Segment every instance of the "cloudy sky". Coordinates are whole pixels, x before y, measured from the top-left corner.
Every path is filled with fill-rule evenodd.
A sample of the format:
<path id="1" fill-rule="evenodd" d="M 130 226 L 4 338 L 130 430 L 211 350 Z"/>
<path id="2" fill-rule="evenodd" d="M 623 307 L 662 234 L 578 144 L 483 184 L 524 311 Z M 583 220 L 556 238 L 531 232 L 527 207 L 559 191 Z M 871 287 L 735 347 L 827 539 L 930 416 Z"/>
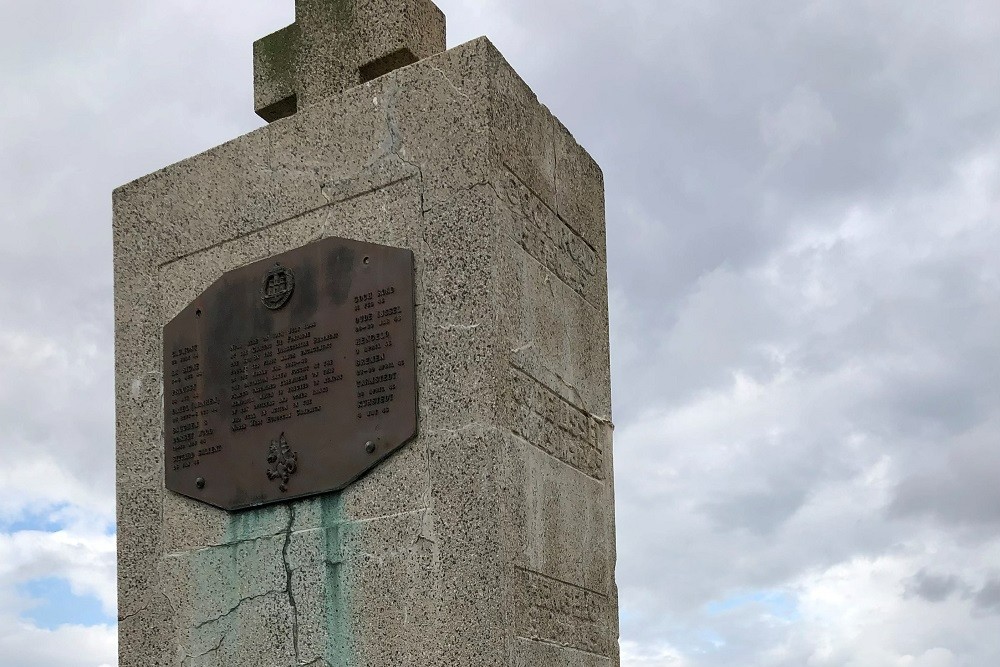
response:
<path id="1" fill-rule="evenodd" d="M 623 663 L 627 667 L 987 667 L 1000 663 L 1000 6 L 993 0 L 918 3 L 911 0 L 672 0 L 438 0 L 449 19 L 450 46 L 487 33 L 543 100 L 603 165 L 607 187 Z M 112 284 L 110 191 L 117 185 L 253 129 L 250 42 L 292 21 L 293 0 L 0 0 L 0 653 L 0 667 L 95 667 L 115 664 Z"/>

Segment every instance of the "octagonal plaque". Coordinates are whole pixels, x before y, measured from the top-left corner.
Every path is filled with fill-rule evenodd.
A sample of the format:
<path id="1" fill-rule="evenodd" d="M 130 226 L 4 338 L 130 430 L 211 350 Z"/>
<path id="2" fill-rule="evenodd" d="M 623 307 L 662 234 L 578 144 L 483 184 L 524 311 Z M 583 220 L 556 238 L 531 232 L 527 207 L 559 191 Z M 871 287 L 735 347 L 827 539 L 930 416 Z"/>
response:
<path id="1" fill-rule="evenodd" d="M 164 327 L 165 485 L 171 490 L 229 511 L 342 489 L 414 436 L 417 424 L 413 263 L 412 251 L 338 238 L 328 238 L 226 273 Z"/>

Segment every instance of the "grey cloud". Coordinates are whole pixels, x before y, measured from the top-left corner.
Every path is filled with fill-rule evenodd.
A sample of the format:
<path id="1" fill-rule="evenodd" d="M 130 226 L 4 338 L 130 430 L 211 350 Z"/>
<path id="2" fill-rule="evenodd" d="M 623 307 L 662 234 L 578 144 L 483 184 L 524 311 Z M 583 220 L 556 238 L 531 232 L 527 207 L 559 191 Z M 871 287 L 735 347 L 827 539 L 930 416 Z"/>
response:
<path id="1" fill-rule="evenodd" d="M 612 285 L 632 299 L 635 330 L 670 331 L 678 308 L 698 278 L 724 266 L 736 272 L 763 260 L 804 214 L 840 208 L 847 202 L 881 204 L 897 193 L 942 183 L 950 168 L 945 166 L 973 145 L 943 131 L 937 143 L 927 146 L 913 119 L 934 86 L 943 100 L 960 91 L 956 82 L 945 77 L 945 63 L 959 61 L 966 42 L 959 27 L 946 23 L 935 30 L 935 79 L 928 83 L 908 41 L 887 39 L 885 27 L 903 14 L 902 4 L 813 4 L 807 9 L 766 3 L 727 8 L 724 21 L 715 13 L 683 2 L 664 12 L 649 11 L 635 3 L 621 3 L 600 16 L 602 30 L 579 33 L 559 29 L 569 8 L 560 2 L 544 9 L 521 7 L 525 29 L 554 35 L 539 47 L 552 56 L 530 63 L 526 76 L 537 88 L 552 91 L 563 106 L 552 105 L 602 161 L 608 179 Z M 760 115 L 785 106 L 800 90 L 808 88 L 837 125 L 833 135 L 796 153 L 781 169 L 764 174 L 770 151 L 760 135 Z M 685 391 L 688 377 L 679 375 L 675 382 L 657 382 L 657 365 L 630 369 L 628 380 L 615 383 L 629 399 L 656 389 Z M 552 66 L 539 73 L 540 64 L 554 61 L 575 64 L 606 85 L 581 87 L 571 78 L 552 80 Z M 940 106 L 939 123 L 959 122 L 958 111 L 942 104 L 936 94 L 928 103 Z M 929 29 L 922 16 L 905 30 Z M 982 117 L 979 138 L 992 132 Z M 978 74 L 985 83 L 993 66 Z"/>
<path id="2" fill-rule="evenodd" d="M 976 594 L 974 598 L 974 604 L 977 610 L 988 613 L 1000 615 L 1000 579 L 993 579 L 985 584 Z"/>
<path id="3" fill-rule="evenodd" d="M 934 574 L 922 569 L 906 583 L 906 591 L 908 595 L 914 595 L 931 603 L 939 603 L 968 588 L 967 584 L 959 577 L 955 575 Z"/>
<path id="4" fill-rule="evenodd" d="M 188 21 L 181 4 L 167 8 L 151 4 L 111 2 L 68 6 L 46 0 L 39 3 L 16 3 L 2 9 L 2 58 L 8 94 L 18 96 L 0 105 L 5 160 L 0 164 L 0 215 L 5 241 L 0 248 L 4 276 L 0 281 L 0 377 L 18 379 L 0 384 L 0 450 L 19 461 L 29 449 L 57 458 L 104 498 L 103 513 L 113 519 L 113 342 L 110 207 L 113 187 L 254 127 L 249 79 L 251 35 L 265 30 L 241 22 L 247 49 L 216 53 L 218 25 L 209 20 Z M 244 76 L 233 76 L 226 70 L 240 60 Z M 206 18 L 225 9 L 214 6 L 198 10 Z M 183 57 L 164 60 L 184 44 Z M 33 354 L 50 355 L 38 363 L 30 361 Z M 230 107 L 244 110 L 233 121 Z M 220 100 L 235 96 L 240 98 L 230 105 Z M 200 104 L 205 99 L 219 100 L 220 104 Z"/>
<path id="5" fill-rule="evenodd" d="M 723 500 L 709 501 L 704 504 L 704 511 L 721 530 L 746 529 L 764 536 L 770 535 L 799 509 L 807 497 L 807 489 L 797 488 L 791 484 L 778 482 L 773 489 L 753 493 L 729 494 Z"/>
<path id="6" fill-rule="evenodd" d="M 523 11 L 525 29 L 556 36 L 535 46 L 549 56 L 530 63 L 526 75 L 537 90 L 557 91 L 554 109 L 603 164 L 608 186 L 611 284 L 624 305 L 613 323 L 619 480 L 620 582 L 630 612 L 622 624 L 627 637 L 682 637 L 692 632 L 699 604 L 737 588 L 777 586 L 801 571 L 892 552 L 916 525 L 899 518 L 935 516 L 946 540 L 954 523 L 990 519 L 990 474 L 943 457 L 997 412 L 996 302 L 983 278 L 995 240 L 976 228 L 979 249 L 944 234 L 925 250 L 912 244 L 935 237 L 935 215 L 917 200 L 952 189 L 956 168 L 990 145 L 997 131 L 996 48 L 977 26 L 998 9 L 979 2 L 946 19 L 902 3 L 727 6 L 679 3 L 658 11 L 623 2 L 601 16 L 601 34 L 556 30 L 570 10 L 561 3 Z M 696 443 L 650 432 L 630 436 L 627 426 L 660 413 L 681 413 L 707 393 L 729 390 L 736 372 L 766 385 L 785 372 L 817 396 L 807 404 L 788 402 L 786 418 L 763 416 L 744 433 Z M 842 238 L 794 249 L 789 247 L 806 224 L 820 237 L 857 212 L 894 224 L 868 240 Z M 805 121 L 821 121 L 777 162 L 773 156 L 777 136 L 798 98 Z M 882 499 L 851 502 L 881 456 L 890 462 L 887 475 L 903 480 Z M 762 664 L 763 645 L 723 623 L 731 663 Z M 601 86 L 545 77 L 551 62 L 580 64 Z M 840 514 L 813 516 L 822 494 L 839 495 Z M 968 459 L 992 471 L 985 441 L 970 448 Z M 917 475 L 941 487 L 933 502 L 922 501 Z M 801 296 L 814 281 L 826 291 L 818 307 Z M 691 464 L 681 452 L 693 448 L 711 448 L 703 464 Z M 783 664 L 805 664 L 811 650 L 805 646 Z M 766 275 L 775 260 L 785 261 L 778 284 Z M 720 403 L 717 421 L 733 418 Z M 702 656 L 695 664 L 728 664 Z M 772 441 L 760 434 L 777 425 Z M 821 525 L 800 526 L 809 515 Z"/>
<path id="7" fill-rule="evenodd" d="M 933 470 L 922 470 L 907 477 L 898 485 L 889 508 L 890 516 L 898 518 L 930 517 L 947 525 L 994 526 L 1000 522 L 1000 485 L 996 484 L 1000 476 L 1000 453 L 996 449 L 994 436 L 986 435 L 982 440 L 974 440 L 955 447 L 939 467 Z M 985 540 L 993 539 L 995 533 L 989 529 L 980 536 Z"/>

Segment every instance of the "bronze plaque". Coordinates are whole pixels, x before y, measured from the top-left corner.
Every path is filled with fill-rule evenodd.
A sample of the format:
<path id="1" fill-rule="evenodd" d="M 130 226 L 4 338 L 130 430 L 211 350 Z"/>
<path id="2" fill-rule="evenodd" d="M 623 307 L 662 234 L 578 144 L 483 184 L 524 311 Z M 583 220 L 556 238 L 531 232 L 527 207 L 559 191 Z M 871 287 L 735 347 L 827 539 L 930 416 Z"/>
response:
<path id="1" fill-rule="evenodd" d="M 415 435 L 417 425 L 413 261 L 412 251 L 330 237 L 226 273 L 164 327 L 165 484 L 168 489 L 229 511 L 342 489 Z"/>

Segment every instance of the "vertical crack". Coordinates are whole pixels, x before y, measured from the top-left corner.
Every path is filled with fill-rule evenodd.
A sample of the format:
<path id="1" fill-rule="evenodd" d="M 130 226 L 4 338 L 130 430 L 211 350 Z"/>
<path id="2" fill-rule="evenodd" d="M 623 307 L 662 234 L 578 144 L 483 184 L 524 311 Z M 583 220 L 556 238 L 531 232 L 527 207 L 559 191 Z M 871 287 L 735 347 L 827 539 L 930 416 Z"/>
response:
<path id="1" fill-rule="evenodd" d="M 400 133 L 396 116 L 396 99 L 398 91 L 398 81 L 394 81 L 392 87 L 386 91 L 386 120 L 390 141 L 389 152 L 396 156 L 401 161 L 417 170 L 420 183 L 420 210 L 422 219 L 426 213 L 425 184 L 422 168 L 419 164 L 405 158 L 402 153 L 404 142 Z"/>
<path id="2" fill-rule="evenodd" d="M 300 664 L 299 657 L 298 614 L 296 602 L 293 587 L 293 571 L 290 565 L 288 556 L 292 535 L 295 517 L 295 510 L 293 504 L 288 504 L 289 519 L 282 551 L 282 558 L 286 576 L 286 585 L 288 598 L 292 616 L 292 631 L 293 647 L 295 659 L 295 664 Z"/>

